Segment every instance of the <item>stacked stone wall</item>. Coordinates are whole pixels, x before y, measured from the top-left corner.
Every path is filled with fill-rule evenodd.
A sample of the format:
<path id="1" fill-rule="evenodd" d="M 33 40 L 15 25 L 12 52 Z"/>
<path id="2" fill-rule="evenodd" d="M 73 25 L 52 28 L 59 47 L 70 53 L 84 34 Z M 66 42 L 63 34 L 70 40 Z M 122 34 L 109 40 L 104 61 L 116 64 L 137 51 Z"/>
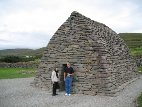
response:
<path id="1" fill-rule="evenodd" d="M 135 56 L 134 58 L 138 67 L 141 67 L 142 65 L 142 56 Z"/>
<path id="2" fill-rule="evenodd" d="M 98 94 L 101 95 L 113 95 L 119 91 L 118 87 L 136 77 L 137 77 L 136 69 L 137 69 L 135 61 L 131 57 L 128 52 L 128 48 L 122 39 L 113 31 L 105 25 L 94 21 L 74 11 L 69 18 L 60 27 L 55 33 L 51 39 L 45 51 L 40 63 L 38 72 L 36 76 L 33 85 L 41 88 L 45 88 L 48 90 L 52 90 L 51 79 L 51 73 L 55 65 L 58 66 L 60 73 L 60 79 L 61 89 L 64 89 L 63 84 L 64 84 L 63 77 L 63 66 L 66 62 L 70 62 L 75 71 L 73 86 L 73 93 L 87 94 L 94 95 Z"/>
<path id="3" fill-rule="evenodd" d="M 25 62 L 11 63 L 7 63 L 1 62 L 0 64 L 0 68 L 38 68 L 39 63 L 35 62 Z"/>

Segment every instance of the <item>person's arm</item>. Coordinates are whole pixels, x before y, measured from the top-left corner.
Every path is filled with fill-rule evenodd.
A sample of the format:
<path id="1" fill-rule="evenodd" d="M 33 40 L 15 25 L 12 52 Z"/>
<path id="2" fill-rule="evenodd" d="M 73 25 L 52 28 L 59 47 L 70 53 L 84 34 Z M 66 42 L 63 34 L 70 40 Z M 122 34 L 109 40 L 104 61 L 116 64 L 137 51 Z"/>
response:
<path id="1" fill-rule="evenodd" d="M 73 76 L 74 74 L 73 72 L 72 74 L 68 74 L 69 76 Z"/>
<path id="2" fill-rule="evenodd" d="M 70 74 L 73 76 L 74 74 L 75 73 Z"/>
<path id="3" fill-rule="evenodd" d="M 70 74 L 69 73 L 66 75 L 71 76 L 73 76 L 74 73 Z"/>
<path id="4" fill-rule="evenodd" d="M 54 71 L 52 71 L 51 80 L 54 84 Z"/>

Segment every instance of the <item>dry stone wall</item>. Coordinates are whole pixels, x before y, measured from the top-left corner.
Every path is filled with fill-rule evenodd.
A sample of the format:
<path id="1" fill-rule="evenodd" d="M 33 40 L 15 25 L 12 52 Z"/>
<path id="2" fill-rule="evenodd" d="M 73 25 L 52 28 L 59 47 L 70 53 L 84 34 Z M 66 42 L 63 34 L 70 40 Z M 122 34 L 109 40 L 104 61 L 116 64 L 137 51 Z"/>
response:
<path id="1" fill-rule="evenodd" d="M 135 56 L 134 58 L 138 67 L 141 67 L 142 65 L 142 56 Z"/>
<path id="2" fill-rule="evenodd" d="M 70 62 L 75 71 L 75 74 L 73 84 L 73 93 L 87 94 L 94 95 L 98 94 L 101 95 L 115 95 L 120 89 L 119 87 L 123 84 L 128 82 L 132 79 L 138 76 L 135 72 L 137 67 L 135 62 L 128 52 L 128 48 L 122 39 L 115 32 L 105 25 L 101 23 L 92 20 L 84 16 L 77 12 L 73 12 L 69 18 L 63 23 L 55 33 L 48 44 L 45 51 L 40 63 L 38 71 L 33 83 L 31 84 L 37 87 L 44 88 L 48 90 L 52 90 L 51 79 L 51 73 L 54 66 L 58 66 L 60 73 L 60 83 L 62 91 L 64 88 L 63 76 L 64 66 L 66 62 Z"/>
<path id="3" fill-rule="evenodd" d="M 32 61 L 30 62 L 25 62 L 11 63 L 7 63 L 1 62 L 0 64 L 0 68 L 38 68 L 38 64 L 40 63 Z"/>

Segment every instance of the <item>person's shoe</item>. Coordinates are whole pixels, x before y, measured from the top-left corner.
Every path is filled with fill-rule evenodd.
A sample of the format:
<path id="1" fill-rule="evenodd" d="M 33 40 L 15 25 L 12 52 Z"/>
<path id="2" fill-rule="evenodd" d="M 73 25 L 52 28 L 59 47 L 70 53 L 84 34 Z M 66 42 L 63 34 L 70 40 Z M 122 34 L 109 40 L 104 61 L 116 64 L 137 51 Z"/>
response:
<path id="1" fill-rule="evenodd" d="M 55 96 L 57 94 L 52 94 L 52 96 Z"/>
<path id="2" fill-rule="evenodd" d="M 68 94 L 68 96 L 71 96 L 71 94 Z"/>
<path id="3" fill-rule="evenodd" d="M 67 96 L 69 94 L 66 93 L 65 95 Z"/>

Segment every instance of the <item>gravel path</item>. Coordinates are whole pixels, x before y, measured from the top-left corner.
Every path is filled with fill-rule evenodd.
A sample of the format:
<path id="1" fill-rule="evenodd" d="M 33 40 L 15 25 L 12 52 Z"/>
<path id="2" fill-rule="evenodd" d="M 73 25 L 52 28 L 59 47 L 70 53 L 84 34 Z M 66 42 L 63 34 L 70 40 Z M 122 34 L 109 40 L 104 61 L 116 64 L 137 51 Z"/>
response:
<path id="1" fill-rule="evenodd" d="M 142 75 L 141 77 L 127 86 L 117 97 L 99 96 L 82 95 L 76 94 L 70 96 L 66 96 L 65 97 L 64 92 L 59 92 L 59 95 L 55 96 L 51 96 L 51 93 L 47 91 L 45 91 L 35 88 L 31 87 L 29 83 L 33 81 L 33 78 L 12 79 L 6 79 L 0 80 L 0 107 L 136 107 L 133 105 L 135 105 L 134 101 L 137 96 L 142 92 Z"/>

